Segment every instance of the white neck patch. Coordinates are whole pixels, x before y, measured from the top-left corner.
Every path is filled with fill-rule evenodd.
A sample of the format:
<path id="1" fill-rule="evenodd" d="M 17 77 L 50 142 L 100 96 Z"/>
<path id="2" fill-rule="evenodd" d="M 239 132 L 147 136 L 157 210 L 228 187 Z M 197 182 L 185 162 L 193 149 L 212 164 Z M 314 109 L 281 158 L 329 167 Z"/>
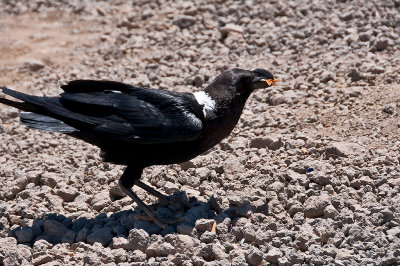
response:
<path id="1" fill-rule="evenodd" d="M 207 111 L 210 111 L 214 110 L 215 106 L 215 102 L 206 92 L 202 91 L 198 92 L 193 93 L 197 101 L 200 105 L 203 105 L 203 113 L 206 118 Z"/>

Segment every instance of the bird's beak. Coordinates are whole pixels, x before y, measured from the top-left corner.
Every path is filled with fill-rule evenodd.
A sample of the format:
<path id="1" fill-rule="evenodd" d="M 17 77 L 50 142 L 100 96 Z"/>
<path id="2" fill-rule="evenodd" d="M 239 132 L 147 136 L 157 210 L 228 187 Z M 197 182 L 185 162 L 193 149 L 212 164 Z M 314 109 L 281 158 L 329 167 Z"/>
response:
<path id="1" fill-rule="evenodd" d="M 264 79 L 260 80 L 263 81 L 268 82 L 266 83 L 270 86 L 272 85 L 276 85 L 276 84 L 279 80 L 279 78 L 275 78 L 277 79 Z"/>

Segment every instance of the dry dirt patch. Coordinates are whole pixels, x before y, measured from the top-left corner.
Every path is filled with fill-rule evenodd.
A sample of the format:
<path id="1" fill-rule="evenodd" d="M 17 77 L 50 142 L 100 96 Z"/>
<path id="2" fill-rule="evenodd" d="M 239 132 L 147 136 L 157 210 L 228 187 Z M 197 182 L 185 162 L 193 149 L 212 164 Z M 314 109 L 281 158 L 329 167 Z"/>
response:
<path id="1" fill-rule="evenodd" d="M 79 46 L 91 47 L 98 39 L 99 35 L 96 31 L 96 23 L 85 23 L 84 19 L 71 16 L 65 16 L 58 12 L 54 11 L 42 14 L 38 13 L 27 13 L 17 16 L 6 16 L 0 17 L 0 52 L 1 56 L 0 63 L 0 84 L 12 84 L 15 86 L 27 79 L 33 74 L 29 72 L 20 71 L 19 68 L 23 63 L 32 60 L 38 60 L 43 62 L 45 66 L 50 66 L 53 68 L 77 64 L 79 61 Z"/>

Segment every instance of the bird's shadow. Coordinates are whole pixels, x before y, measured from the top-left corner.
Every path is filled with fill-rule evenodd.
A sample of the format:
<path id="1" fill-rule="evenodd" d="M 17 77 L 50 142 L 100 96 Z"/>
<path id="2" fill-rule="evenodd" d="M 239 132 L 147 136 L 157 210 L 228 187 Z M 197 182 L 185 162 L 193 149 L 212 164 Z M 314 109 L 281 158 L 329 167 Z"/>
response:
<path id="1" fill-rule="evenodd" d="M 43 239 L 53 244 L 85 242 L 91 244 L 99 242 L 104 246 L 108 246 L 112 247 L 114 237 L 122 237 L 127 238 L 131 229 L 142 229 L 150 235 L 158 234 L 163 236 L 174 233 L 191 234 L 191 230 L 195 230 L 196 221 L 203 219 L 213 220 L 218 223 L 228 218 L 232 220 L 238 217 L 244 216 L 250 211 L 268 213 L 267 209 L 259 209 L 247 202 L 245 202 L 239 206 L 230 205 L 222 209 L 212 202 L 213 196 L 208 202 L 200 201 L 193 197 L 189 201 L 190 205 L 178 210 L 174 209 L 169 206 L 163 206 L 158 203 L 151 206 L 158 216 L 168 218 L 173 215 L 176 217 L 182 216 L 183 220 L 179 224 L 169 225 L 164 230 L 151 221 L 144 220 L 141 218 L 146 217 L 140 208 L 136 206 L 134 209 L 118 211 L 108 216 L 106 213 L 99 213 L 95 218 L 87 218 L 83 217 L 75 219 L 56 213 L 48 213 L 34 220 L 32 226 L 18 227 L 8 231 L 9 236 L 17 238 L 18 243 L 33 246 L 35 242 Z"/>

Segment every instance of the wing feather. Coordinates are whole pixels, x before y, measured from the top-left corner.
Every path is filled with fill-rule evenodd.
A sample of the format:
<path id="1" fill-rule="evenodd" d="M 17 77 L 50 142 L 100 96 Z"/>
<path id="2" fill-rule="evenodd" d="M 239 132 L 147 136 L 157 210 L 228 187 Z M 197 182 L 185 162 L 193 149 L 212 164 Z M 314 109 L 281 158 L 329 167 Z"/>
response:
<path id="1" fill-rule="evenodd" d="M 161 143 L 185 141 L 189 141 L 194 139 L 200 135 L 203 127 L 202 120 L 191 111 L 193 105 L 198 103 L 186 94 L 152 89 L 139 88 L 130 86 L 128 91 L 120 89 L 125 87 L 120 85 L 116 88 L 110 83 L 101 82 L 101 86 L 92 84 L 88 81 L 79 83 L 73 83 L 73 87 L 69 83 L 67 88 L 63 88 L 65 92 L 61 94 L 61 101 L 64 106 L 74 113 L 79 113 L 86 116 L 90 116 L 91 120 L 97 121 L 96 125 L 92 130 L 101 137 L 125 141 L 132 141 L 140 143 Z M 79 90 L 78 85 L 87 86 Z M 116 89 L 122 92 L 115 92 Z M 103 90 L 99 92 L 99 87 Z"/>

